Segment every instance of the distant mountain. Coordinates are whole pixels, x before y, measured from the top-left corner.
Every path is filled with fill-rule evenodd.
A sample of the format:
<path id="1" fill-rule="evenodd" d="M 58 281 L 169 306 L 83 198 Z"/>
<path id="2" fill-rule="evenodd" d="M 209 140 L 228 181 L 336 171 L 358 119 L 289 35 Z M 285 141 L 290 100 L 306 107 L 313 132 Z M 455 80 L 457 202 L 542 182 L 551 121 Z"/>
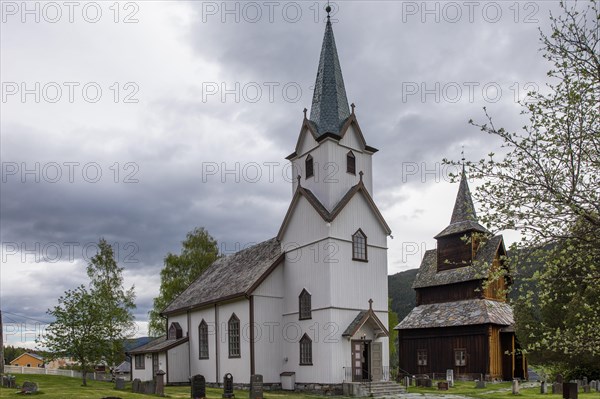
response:
<path id="1" fill-rule="evenodd" d="M 392 300 L 392 310 L 398 314 L 398 320 L 401 321 L 416 305 L 415 291 L 411 288 L 419 269 L 412 269 L 388 276 L 388 290 L 389 296 Z"/>

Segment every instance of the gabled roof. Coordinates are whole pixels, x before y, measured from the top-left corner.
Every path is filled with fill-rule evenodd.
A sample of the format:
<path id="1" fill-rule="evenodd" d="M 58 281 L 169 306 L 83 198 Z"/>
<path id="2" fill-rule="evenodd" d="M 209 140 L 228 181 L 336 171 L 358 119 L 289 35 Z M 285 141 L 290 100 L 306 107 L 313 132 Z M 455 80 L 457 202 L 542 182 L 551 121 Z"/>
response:
<path id="1" fill-rule="evenodd" d="M 367 323 L 371 325 L 374 331 L 377 338 L 389 336 L 389 333 L 385 326 L 377 316 L 372 309 L 360 311 L 356 317 L 345 330 L 342 335 L 344 337 L 352 337 L 359 331 L 361 327 Z"/>
<path id="2" fill-rule="evenodd" d="M 186 342 L 190 339 L 187 337 L 183 337 L 178 339 L 170 340 L 165 336 L 162 336 L 152 341 L 147 344 L 137 348 L 127 353 L 131 355 L 150 353 L 163 352 L 180 345 Z"/>
<path id="3" fill-rule="evenodd" d="M 361 179 L 358 184 L 350 188 L 346 194 L 341 199 L 330 213 L 327 209 L 310 190 L 298 185 L 277 236 L 277 240 L 282 240 L 285 231 L 293 214 L 293 210 L 301 197 L 305 197 L 325 222 L 332 222 L 340 213 L 344 208 L 357 193 L 361 193 L 364 197 L 380 223 L 386 234 L 391 235 L 391 230 L 384 219 Z"/>
<path id="4" fill-rule="evenodd" d="M 482 240 L 479 246 L 472 265 L 460 267 L 454 269 L 438 271 L 437 258 L 437 250 L 435 249 L 426 251 L 412 287 L 414 289 L 434 286 L 438 286 L 488 278 L 491 265 L 498 251 L 505 255 L 502 235 L 497 235 L 486 240 Z"/>
<path id="5" fill-rule="evenodd" d="M 280 244 L 275 237 L 268 240 L 233 254 L 216 260 L 182 293 L 164 310 L 162 314 L 171 314 L 226 300 L 249 295 L 269 272 L 283 260 L 283 255 Z"/>
<path id="6" fill-rule="evenodd" d="M 332 28 L 331 22 L 328 16 L 323 40 L 313 97 L 310 116 L 310 120 L 315 124 L 319 135 L 327 133 L 339 133 L 341 126 L 350 114 L 344 83 Z"/>
<path id="7" fill-rule="evenodd" d="M 435 239 L 445 236 L 462 233 L 469 231 L 475 231 L 485 233 L 489 233 L 489 231 L 479 224 L 469 188 L 466 174 L 463 170 L 455 203 L 450 223 L 445 229 L 434 237 Z"/>
<path id="8" fill-rule="evenodd" d="M 395 328 L 396 330 L 447 327 L 454 327 L 468 325 L 493 324 L 498 325 L 509 326 L 514 324 L 514 320 L 512 308 L 507 303 L 484 299 L 467 300 L 421 305 L 414 308 Z"/>
<path id="9" fill-rule="evenodd" d="M 354 126 L 358 135 L 358 139 L 362 146 L 364 151 L 374 153 L 378 151 L 378 149 L 367 145 L 365 139 L 354 112 L 352 112 L 341 127 L 338 133 L 327 133 L 319 135 L 315 123 L 305 117 L 302 124 L 294 152 L 286 157 L 286 159 L 291 160 L 299 155 L 301 142 L 305 128 L 318 143 L 319 143 L 329 138 L 338 141 L 342 139 L 348 131 L 350 126 Z"/>
<path id="10" fill-rule="evenodd" d="M 27 355 L 36 359 L 42 361 L 44 360 L 42 356 L 32 353 L 26 352 L 24 353 L 23 353 L 11 361 L 11 363 L 16 361 L 22 357 Z"/>

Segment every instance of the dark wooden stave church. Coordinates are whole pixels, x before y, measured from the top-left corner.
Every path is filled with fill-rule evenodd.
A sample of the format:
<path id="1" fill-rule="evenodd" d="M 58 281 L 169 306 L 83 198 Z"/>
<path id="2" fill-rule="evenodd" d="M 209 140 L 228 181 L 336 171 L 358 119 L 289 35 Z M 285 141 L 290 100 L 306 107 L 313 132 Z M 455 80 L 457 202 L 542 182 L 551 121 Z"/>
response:
<path id="1" fill-rule="evenodd" d="M 426 252 L 413 286 L 416 292 L 416 306 L 397 326 L 399 345 L 399 364 L 401 369 L 411 374 L 445 373 L 449 369 L 454 369 L 454 375 L 476 378 L 511 380 L 515 378 L 527 379 L 527 361 L 517 350 L 519 345 L 515 335 L 513 312 L 506 299 L 506 290 L 512 278 L 507 274 L 491 282 L 491 276 L 503 266 L 503 258 L 506 254 L 502 235 L 492 236 L 489 231 L 478 223 L 466 177 L 463 171 L 450 225 L 436 236 L 437 248 Z"/>

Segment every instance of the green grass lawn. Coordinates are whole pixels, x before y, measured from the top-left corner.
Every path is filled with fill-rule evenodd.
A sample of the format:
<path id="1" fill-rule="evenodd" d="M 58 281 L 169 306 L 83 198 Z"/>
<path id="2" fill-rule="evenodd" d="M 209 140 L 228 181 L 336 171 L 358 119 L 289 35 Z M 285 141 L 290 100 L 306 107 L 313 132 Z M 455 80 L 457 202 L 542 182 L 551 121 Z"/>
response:
<path id="1" fill-rule="evenodd" d="M 44 375 L 36 375 L 30 374 L 24 375 L 16 374 L 16 380 L 18 385 L 22 385 L 24 381 L 29 381 L 37 383 L 39 388 L 39 393 L 34 396 L 39 396 L 45 399 L 98 399 L 109 396 L 118 397 L 125 399 L 134 399 L 155 398 L 158 396 L 131 393 L 131 383 L 126 384 L 126 390 L 114 390 L 114 383 L 92 381 L 88 381 L 88 387 L 81 386 L 81 379 L 60 376 Z M 264 394 L 265 399 L 279 399 L 324 398 L 318 396 L 301 394 L 290 392 L 270 392 L 266 391 Z M 166 397 L 175 398 L 190 398 L 190 386 L 181 386 L 179 387 L 165 387 L 165 393 Z M 13 389 L 0 388 L 0 398 L 23 397 L 17 390 Z M 216 399 L 221 399 L 223 391 L 222 389 L 217 389 L 207 388 L 207 398 Z M 234 391 L 236 398 L 242 399 L 248 398 L 248 391 L 238 391 Z"/>
<path id="2" fill-rule="evenodd" d="M 81 387 L 81 379 L 60 376 L 40 375 L 17 375 L 17 384 L 22 385 L 24 381 L 31 381 L 38 384 L 40 392 L 35 396 L 40 396 L 46 399 L 98 399 L 109 396 L 119 397 L 125 399 L 133 399 L 156 398 L 155 396 L 131 393 L 131 383 L 127 384 L 127 389 L 123 391 L 113 390 L 114 384 L 105 382 L 88 381 L 88 387 Z M 409 393 L 418 393 L 430 395 L 461 395 L 481 399 L 508 399 L 512 398 L 531 399 L 562 399 L 562 395 L 543 395 L 539 393 L 539 386 L 520 390 L 520 395 L 513 396 L 510 389 L 512 383 L 488 383 L 486 389 L 476 389 L 474 382 L 457 381 L 454 387 L 447 391 L 437 391 L 437 380 L 433 388 L 409 387 Z M 323 399 L 324 397 L 313 395 L 289 392 L 273 392 L 265 391 L 264 395 L 265 399 L 299 399 L 304 398 Z M 190 398 L 190 386 L 165 387 L 166 397 L 175 398 Z M 0 398 L 21 397 L 17 390 L 0 388 Z M 221 399 L 222 389 L 215 389 L 207 388 L 207 398 L 214 399 Z M 579 392 L 579 399 L 600 399 L 600 392 L 586 394 Z M 235 391 L 236 397 L 240 399 L 248 398 L 248 391 Z"/>

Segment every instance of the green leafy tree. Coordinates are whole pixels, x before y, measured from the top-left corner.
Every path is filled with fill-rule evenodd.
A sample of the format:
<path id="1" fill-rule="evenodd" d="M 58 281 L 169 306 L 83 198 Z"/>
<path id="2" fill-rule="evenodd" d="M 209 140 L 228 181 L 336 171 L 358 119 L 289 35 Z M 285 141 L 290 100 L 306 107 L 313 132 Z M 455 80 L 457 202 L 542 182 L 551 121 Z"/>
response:
<path id="1" fill-rule="evenodd" d="M 125 338 L 133 333 L 135 325 L 132 312 L 135 307 L 135 294 L 133 286 L 126 290 L 123 286 L 123 268 L 118 266 L 114 256 L 113 248 L 105 239 L 101 238 L 98 245 L 98 253 L 88 262 L 87 273 L 90 280 L 90 293 L 96 300 L 103 310 L 101 323 L 107 327 L 106 337 L 109 347 L 103 359 L 114 368 L 116 364 L 121 362 L 124 357 L 123 343 Z"/>
<path id="2" fill-rule="evenodd" d="M 47 326 L 43 340 L 38 342 L 50 350 L 50 358 L 69 356 L 74 358 L 81 366 L 83 386 L 87 386 L 87 374 L 103 357 L 107 348 L 107 326 L 99 322 L 103 317 L 103 309 L 101 303 L 82 285 L 73 290 L 68 290 L 58 300 L 58 305 L 47 312 L 55 320 Z"/>
<path id="3" fill-rule="evenodd" d="M 69 290 L 59 298 L 57 306 L 46 312 L 55 319 L 48 327 L 44 336 L 38 339 L 38 344 L 48 349 L 50 359 L 60 357 L 69 356 L 78 361 L 81 368 L 83 385 L 87 386 L 87 373 L 97 364 L 102 361 L 114 365 L 122 354 L 122 343 L 134 326 L 132 311 L 135 307 L 134 301 L 135 297 L 133 286 L 128 290 L 123 289 L 123 269 L 117 265 L 112 248 L 105 239 L 100 239 L 97 254 L 88 262 L 87 273 L 90 280 L 88 289 L 82 285 L 73 290 Z"/>
<path id="4" fill-rule="evenodd" d="M 499 159 L 493 152 L 488 159 L 467 163 L 472 177 L 483 179 L 475 195 L 480 204 L 482 222 L 497 231 L 514 229 L 522 232 L 522 239 L 512 250 L 511 262 L 517 271 L 533 259 L 545 266 L 532 276 L 528 284 L 539 289 L 540 295 L 535 297 L 527 290 L 517 297 L 517 324 L 519 336 L 529 352 L 550 354 L 564 362 L 599 361 L 600 351 L 600 272 L 600 111 L 600 50 L 598 32 L 599 13 L 597 3 L 592 1 L 584 5 L 574 2 L 568 5 L 561 1 L 561 15 L 550 15 L 551 25 L 550 36 L 540 30 L 543 56 L 553 65 L 548 75 L 550 81 L 544 91 L 528 93 L 530 100 L 522 104 L 522 113 L 530 119 L 519 133 L 496 128 L 486 109 L 486 123 L 480 124 L 469 121 L 484 132 L 501 139 L 503 155 Z"/>
<path id="5" fill-rule="evenodd" d="M 186 238 L 182 243 L 182 249 L 179 255 L 168 253 L 164 260 L 164 267 L 161 271 L 161 283 L 159 295 L 154 299 L 153 308 L 149 313 L 149 330 L 151 335 L 160 335 L 165 333 L 166 329 L 165 324 L 165 320 L 160 314 L 165 308 L 195 280 L 201 275 L 203 271 L 219 257 L 218 245 L 215 239 L 203 228 L 196 228 L 192 231 L 186 234 Z"/>

